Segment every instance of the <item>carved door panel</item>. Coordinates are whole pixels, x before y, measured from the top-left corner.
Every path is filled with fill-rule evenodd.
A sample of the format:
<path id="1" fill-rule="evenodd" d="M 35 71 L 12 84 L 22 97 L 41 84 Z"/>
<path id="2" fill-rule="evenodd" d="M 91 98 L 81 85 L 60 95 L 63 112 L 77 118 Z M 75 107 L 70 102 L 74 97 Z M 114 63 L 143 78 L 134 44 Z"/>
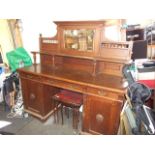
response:
<path id="1" fill-rule="evenodd" d="M 21 80 L 22 84 L 22 90 L 24 101 L 24 103 L 25 109 L 30 111 L 34 113 L 42 115 L 43 113 L 44 108 L 43 107 L 44 103 L 43 105 L 43 96 L 42 98 L 43 90 L 43 85 L 39 83 L 26 79 L 23 79 Z"/>
<path id="2" fill-rule="evenodd" d="M 86 103 L 84 104 L 84 108 L 83 125 L 83 129 L 86 133 L 87 132 L 94 134 L 117 134 L 117 132 L 119 124 L 119 116 L 121 108 L 121 103 L 120 103 L 116 101 L 110 100 L 100 97 L 91 96 L 87 96 L 86 99 Z"/>

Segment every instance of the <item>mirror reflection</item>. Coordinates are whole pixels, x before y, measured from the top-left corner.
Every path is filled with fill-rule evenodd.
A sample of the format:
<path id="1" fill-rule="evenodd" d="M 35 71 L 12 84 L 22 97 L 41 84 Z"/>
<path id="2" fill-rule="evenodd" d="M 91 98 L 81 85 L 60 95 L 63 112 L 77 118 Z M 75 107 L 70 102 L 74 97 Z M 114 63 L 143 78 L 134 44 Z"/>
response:
<path id="1" fill-rule="evenodd" d="M 93 51 L 94 41 L 93 43 L 94 37 L 94 30 L 86 29 L 81 29 L 79 30 L 65 30 L 64 33 L 64 48 L 67 49 L 71 49 L 75 50 L 80 51 L 92 52 Z"/>

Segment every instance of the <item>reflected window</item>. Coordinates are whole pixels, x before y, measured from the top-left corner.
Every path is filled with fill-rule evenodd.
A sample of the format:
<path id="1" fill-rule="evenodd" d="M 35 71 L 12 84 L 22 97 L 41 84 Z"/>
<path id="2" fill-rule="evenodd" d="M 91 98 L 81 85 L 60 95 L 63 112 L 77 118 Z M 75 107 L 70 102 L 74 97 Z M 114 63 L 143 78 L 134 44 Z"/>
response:
<path id="1" fill-rule="evenodd" d="M 64 33 L 64 48 L 67 49 L 72 49 L 78 51 L 82 51 L 91 52 L 93 51 L 94 43 L 94 30 L 86 29 L 81 29 L 79 30 L 65 30 Z"/>
<path id="2" fill-rule="evenodd" d="M 118 31 L 118 27 L 116 26 L 109 26 L 105 28 L 105 36 L 107 40 L 115 41 L 119 41 L 120 39 L 119 40 L 120 37 Z"/>

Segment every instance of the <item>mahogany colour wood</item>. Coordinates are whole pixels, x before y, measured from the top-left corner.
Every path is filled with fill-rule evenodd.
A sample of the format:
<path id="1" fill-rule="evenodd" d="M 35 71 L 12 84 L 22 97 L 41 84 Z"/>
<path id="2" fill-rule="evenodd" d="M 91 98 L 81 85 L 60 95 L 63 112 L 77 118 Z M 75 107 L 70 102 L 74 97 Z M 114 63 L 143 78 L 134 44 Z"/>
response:
<path id="1" fill-rule="evenodd" d="M 22 89 L 25 107 L 25 111 L 43 120 L 47 119 L 54 111 L 54 107 L 52 103 L 52 96 L 62 89 L 65 89 L 81 93 L 83 94 L 82 132 L 94 134 L 117 134 L 120 112 L 123 105 L 124 98 L 124 94 L 126 90 L 123 86 L 122 69 L 123 65 L 130 62 L 132 51 L 132 42 L 109 42 L 102 40 L 102 37 L 105 21 L 85 21 L 65 22 L 56 22 L 58 31 L 56 36 L 52 38 L 43 38 L 41 34 L 39 39 L 40 43 L 40 51 L 33 54 L 36 58 L 36 54 L 40 54 L 41 62 L 37 65 L 35 61 L 33 66 L 19 69 L 18 70 L 21 79 Z M 93 39 L 94 44 L 92 52 L 84 51 L 80 51 L 73 49 L 64 49 L 64 39 L 63 34 L 66 29 L 68 30 L 91 29 L 95 31 L 95 36 Z"/>

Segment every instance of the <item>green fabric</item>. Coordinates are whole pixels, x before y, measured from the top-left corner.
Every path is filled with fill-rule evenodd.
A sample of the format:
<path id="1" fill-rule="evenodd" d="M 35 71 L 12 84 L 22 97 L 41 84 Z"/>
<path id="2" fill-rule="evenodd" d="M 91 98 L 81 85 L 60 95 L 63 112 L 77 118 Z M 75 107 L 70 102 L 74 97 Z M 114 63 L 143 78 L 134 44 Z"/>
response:
<path id="1" fill-rule="evenodd" d="M 23 47 L 18 47 L 20 48 L 17 48 L 14 50 L 6 53 L 6 56 L 8 60 L 10 68 L 11 68 L 11 71 L 16 71 L 16 69 L 21 68 L 26 66 L 30 66 L 32 65 L 32 61 L 31 58 L 27 52 Z"/>

